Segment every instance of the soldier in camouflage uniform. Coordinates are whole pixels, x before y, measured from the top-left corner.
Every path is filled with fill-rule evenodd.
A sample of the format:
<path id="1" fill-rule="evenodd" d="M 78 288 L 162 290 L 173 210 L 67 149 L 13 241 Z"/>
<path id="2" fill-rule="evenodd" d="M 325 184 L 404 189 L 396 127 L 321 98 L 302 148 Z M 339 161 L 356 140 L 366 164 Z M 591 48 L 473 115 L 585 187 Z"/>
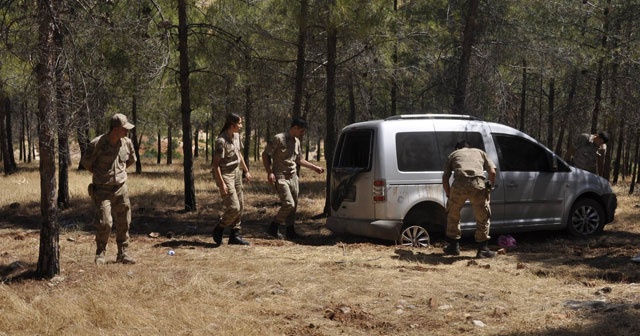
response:
<path id="1" fill-rule="evenodd" d="M 496 167 L 484 151 L 476 148 L 470 148 L 468 143 L 463 140 L 456 144 L 455 151 L 450 154 L 444 169 L 442 181 L 445 193 L 448 198 L 447 205 L 447 221 L 446 236 L 449 244 L 444 250 L 445 254 L 454 255 L 460 255 L 459 241 L 461 237 L 460 220 L 460 211 L 466 200 L 470 200 L 476 220 L 476 226 L 475 239 L 478 244 L 477 258 L 491 258 L 497 254 L 488 248 L 490 220 L 491 213 L 489 199 L 491 185 L 495 184 L 496 172 Z M 488 179 L 490 183 L 486 183 L 484 171 L 488 171 Z M 448 185 L 452 173 L 454 177 L 452 185 Z"/>
<path id="2" fill-rule="evenodd" d="M 275 238 L 283 238 L 279 231 L 279 227 L 283 224 L 286 228 L 286 235 L 287 239 L 295 239 L 299 237 L 295 231 L 294 224 L 298 202 L 299 190 L 299 185 L 297 171 L 297 165 L 311 169 L 320 174 L 324 172 L 324 168 L 311 163 L 307 161 L 303 158 L 300 144 L 300 140 L 304 135 L 308 127 L 307 122 L 303 119 L 298 117 L 293 119 L 288 132 L 276 134 L 269 142 L 262 154 L 262 158 L 263 164 L 267 173 L 269 183 L 274 184 L 281 202 L 281 206 L 274 220 L 269 226 L 268 233 Z"/>
<path id="3" fill-rule="evenodd" d="M 250 243 L 244 240 L 240 235 L 241 229 L 241 218 L 244 206 L 242 178 L 244 172 L 247 180 L 251 180 L 251 175 L 242 155 L 241 151 L 243 147 L 238 133 L 242 127 L 242 119 L 239 115 L 231 113 L 227 115 L 224 126 L 215 142 L 212 167 L 213 175 L 220 192 L 223 202 L 224 212 L 220 223 L 214 228 L 213 235 L 214 242 L 219 246 L 222 242 L 223 235 L 225 227 L 230 229 L 230 234 L 228 243 L 234 245 L 250 245 Z"/>
<path id="4" fill-rule="evenodd" d="M 582 134 L 577 137 L 568 155 L 575 167 L 589 171 L 593 173 L 602 175 L 603 160 L 606 153 L 607 148 L 606 144 L 609 140 L 609 136 L 607 132 L 600 132 L 597 134 Z"/>
<path id="5" fill-rule="evenodd" d="M 93 174 L 92 182 L 89 186 L 89 193 L 98 211 L 95 222 L 96 230 L 96 242 L 97 246 L 95 260 L 97 264 L 106 264 L 105 255 L 113 221 L 116 228 L 116 239 L 118 250 L 116 262 L 126 264 L 134 264 L 135 260 L 128 254 L 129 238 L 129 231 L 131 220 L 131 206 L 128 193 L 126 168 L 135 163 L 136 159 L 132 142 L 127 136 L 128 131 L 134 127 L 123 114 L 115 114 L 110 121 L 110 131 L 93 139 L 87 148 L 81 160 L 83 167 Z"/>

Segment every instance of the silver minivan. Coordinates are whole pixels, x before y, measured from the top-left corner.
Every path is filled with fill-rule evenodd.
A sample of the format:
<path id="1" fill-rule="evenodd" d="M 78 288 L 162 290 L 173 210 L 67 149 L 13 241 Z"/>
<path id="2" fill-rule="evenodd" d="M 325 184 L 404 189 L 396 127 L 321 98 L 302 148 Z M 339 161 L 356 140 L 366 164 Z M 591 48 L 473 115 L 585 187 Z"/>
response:
<path id="1" fill-rule="evenodd" d="M 330 197 L 331 211 L 325 226 L 335 233 L 358 235 L 395 241 L 402 244 L 419 247 L 430 245 L 429 232 L 444 231 L 446 224 L 446 198 L 442 185 L 443 168 L 457 141 L 465 139 L 474 147 L 484 150 L 497 166 L 496 188 L 491 194 L 491 234 L 566 229 L 573 235 L 585 237 L 600 233 L 606 224 L 613 221 L 618 201 L 607 180 L 589 172 L 571 166 L 533 138 L 515 129 L 498 123 L 486 122 L 470 116 L 441 114 L 395 115 L 386 119 L 355 123 L 343 128 L 334 153 Z M 461 229 L 465 235 L 475 230 L 475 218 L 468 201 L 461 213 Z"/>

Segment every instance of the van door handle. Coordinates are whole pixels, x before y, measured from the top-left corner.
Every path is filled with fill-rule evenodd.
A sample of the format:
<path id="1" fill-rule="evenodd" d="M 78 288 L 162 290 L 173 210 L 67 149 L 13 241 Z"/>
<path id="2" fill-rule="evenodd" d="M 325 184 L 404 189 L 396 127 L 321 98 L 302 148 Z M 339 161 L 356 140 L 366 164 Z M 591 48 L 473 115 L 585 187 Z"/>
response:
<path id="1" fill-rule="evenodd" d="M 509 188 L 517 188 L 518 186 L 517 184 L 513 182 L 509 182 L 506 187 Z"/>

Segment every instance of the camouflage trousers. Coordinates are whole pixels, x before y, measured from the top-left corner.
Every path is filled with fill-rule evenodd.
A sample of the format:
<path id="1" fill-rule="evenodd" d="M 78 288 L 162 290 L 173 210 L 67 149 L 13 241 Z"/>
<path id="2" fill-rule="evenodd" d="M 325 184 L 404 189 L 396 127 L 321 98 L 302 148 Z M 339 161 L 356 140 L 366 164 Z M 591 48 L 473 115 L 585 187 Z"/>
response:
<path id="1" fill-rule="evenodd" d="M 298 176 L 294 174 L 291 178 L 278 178 L 276 182 L 276 187 L 281 204 L 281 206 L 275 218 L 275 222 L 289 226 L 294 225 L 298 203 L 299 189 L 299 183 Z"/>
<path id="2" fill-rule="evenodd" d="M 89 188 L 92 199 L 97 208 L 97 212 L 95 221 L 96 233 L 96 242 L 98 246 L 105 247 L 108 242 L 112 226 L 115 222 L 116 232 L 116 241 L 119 246 L 127 247 L 129 242 L 129 232 L 131 220 L 131 206 L 128 194 L 128 188 L 126 182 L 118 185 L 101 185 L 91 184 Z"/>
<path id="3" fill-rule="evenodd" d="M 477 177 L 475 178 L 459 178 L 455 179 L 451 186 L 449 198 L 447 204 L 447 218 L 446 237 L 453 239 L 461 239 L 460 218 L 460 212 L 467 199 L 470 201 L 476 220 L 476 227 L 475 238 L 476 242 L 484 242 L 490 239 L 489 233 L 491 212 L 490 207 L 488 190 L 485 187 L 485 179 Z"/>
<path id="4" fill-rule="evenodd" d="M 222 176 L 223 181 L 227 187 L 228 193 L 223 199 L 223 213 L 220 226 L 226 228 L 237 229 L 241 229 L 241 218 L 244 206 L 243 194 L 242 175 L 241 170 L 236 168 L 232 171 L 227 173 L 223 173 Z"/>

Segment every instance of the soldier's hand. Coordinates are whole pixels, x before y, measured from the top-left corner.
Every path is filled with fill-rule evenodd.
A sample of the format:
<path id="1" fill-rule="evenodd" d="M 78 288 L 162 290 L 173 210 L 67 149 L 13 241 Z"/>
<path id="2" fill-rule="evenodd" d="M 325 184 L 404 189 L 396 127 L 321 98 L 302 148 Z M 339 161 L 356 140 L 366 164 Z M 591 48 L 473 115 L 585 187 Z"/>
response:
<path id="1" fill-rule="evenodd" d="M 227 184 L 222 184 L 224 185 L 220 188 L 220 193 L 222 197 L 224 197 L 228 195 L 229 194 L 228 189 L 226 185 Z"/>

